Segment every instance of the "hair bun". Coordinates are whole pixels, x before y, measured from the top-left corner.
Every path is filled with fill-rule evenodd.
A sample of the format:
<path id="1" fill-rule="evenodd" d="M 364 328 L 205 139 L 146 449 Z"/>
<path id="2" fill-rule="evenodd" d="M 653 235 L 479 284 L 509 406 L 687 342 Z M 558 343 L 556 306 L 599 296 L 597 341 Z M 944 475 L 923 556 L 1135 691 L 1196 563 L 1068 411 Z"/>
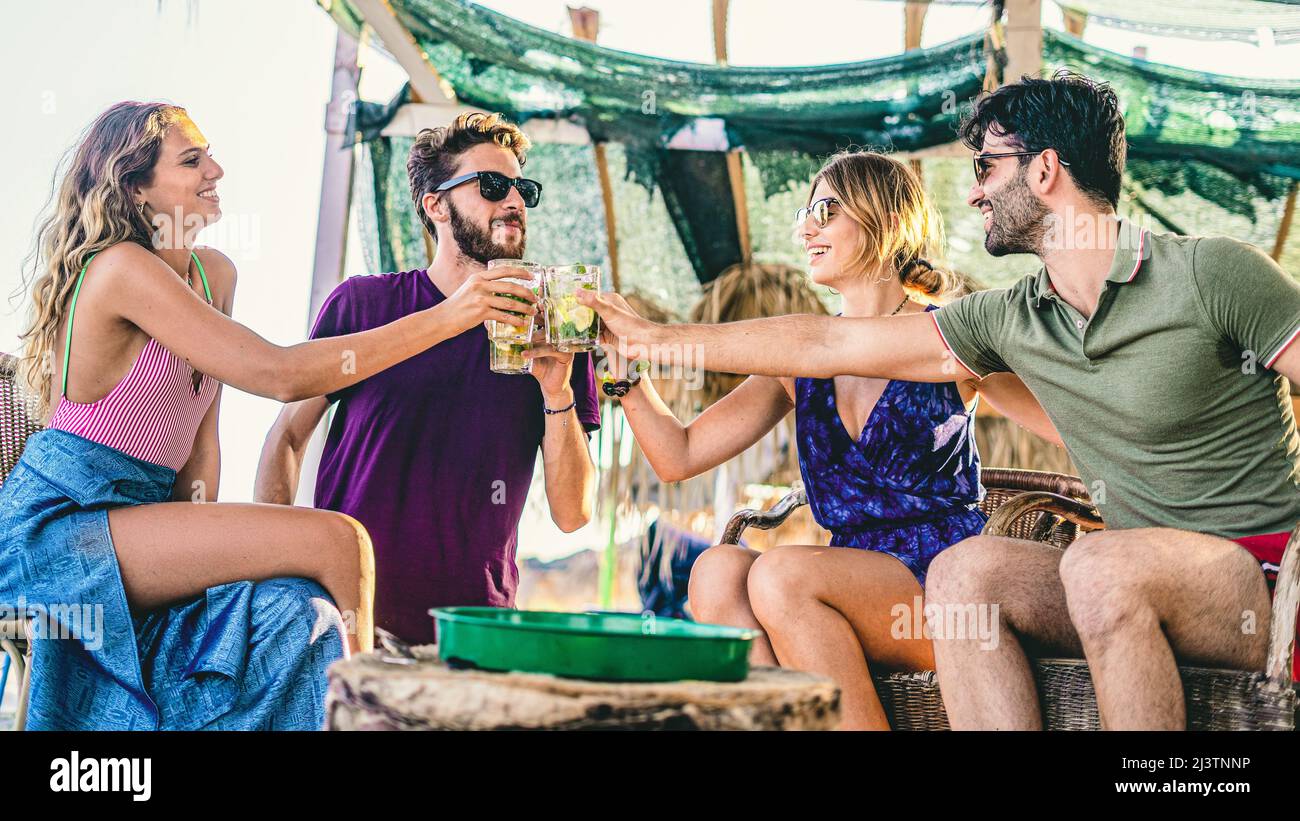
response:
<path id="1" fill-rule="evenodd" d="M 899 272 L 900 279 L 905 288 L 910 288 L 930 297 L 938 297 L 949 291 L 953 285 L 951 276 L 945 271 L 937 268 L 929 261 L 920 257 L 915 257 L 903 265 Z"/>

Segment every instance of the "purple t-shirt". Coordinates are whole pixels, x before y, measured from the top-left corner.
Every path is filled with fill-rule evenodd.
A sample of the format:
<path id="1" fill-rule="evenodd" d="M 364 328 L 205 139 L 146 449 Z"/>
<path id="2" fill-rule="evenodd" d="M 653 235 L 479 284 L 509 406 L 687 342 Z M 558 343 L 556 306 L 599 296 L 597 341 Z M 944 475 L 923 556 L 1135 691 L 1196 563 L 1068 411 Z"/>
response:
<path id="1" fill-rule="evenodd" d="M 431 642 L 435 636 L 428 608 L 455 605 L 513 606 L 518 579 L 516 556 L 517 527 L 529 489 L 545 425 L 540 387 L 534 376 L 491 373 L 486 329 L 480 325 L 326 398 L 337 405 L 316 477 L 315 506 L 352 515 L 370 531 L 376 557 L 376 624 L 411 642 Z M 423 269 L 401 273 L 352 277 L 340 284 L 326 300 L 310 336 L 328 337 L 371 329 L 441 303 L 445 298 Z M 578 417 L 588 432 L 599 428 L 600 412 L 590 356 L 580 353 L 574 360 L 572 381 Z"/>

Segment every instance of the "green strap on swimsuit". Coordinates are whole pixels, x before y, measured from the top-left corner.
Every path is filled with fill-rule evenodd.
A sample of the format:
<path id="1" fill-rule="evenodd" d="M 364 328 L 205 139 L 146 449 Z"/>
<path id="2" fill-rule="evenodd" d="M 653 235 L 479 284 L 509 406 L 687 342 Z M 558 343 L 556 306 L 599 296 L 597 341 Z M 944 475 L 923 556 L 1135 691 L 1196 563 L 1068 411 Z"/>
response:
<path id="1" fill-rule="evenodd" d="M 66 396 L 66 392 L 74 316 L 79 292 L 90 263 L 98 252 L 94 252 L 88 258 L 78 278 L 73 294 L 69 312 L 65 345 L 65 352 L 63 364 L 62 387 L 61 396 Z M 206 297 L 209 303 L 213 302 L 212 297 L 204 268 L 196 253 L 192 251 L 191 257 L 200 274 Z"/>

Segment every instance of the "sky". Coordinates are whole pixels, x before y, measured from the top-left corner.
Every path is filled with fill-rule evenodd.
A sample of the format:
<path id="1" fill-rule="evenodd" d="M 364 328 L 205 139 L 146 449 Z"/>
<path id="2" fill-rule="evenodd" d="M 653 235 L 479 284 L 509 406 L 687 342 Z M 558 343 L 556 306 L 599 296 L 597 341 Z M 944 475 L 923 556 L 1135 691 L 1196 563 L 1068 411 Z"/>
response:
<path id="1" fill-rule="evenodd" d="M 234 317 L 274 343 L 291 344 L 305 338 L 324 139 L 323 116 L 330 89 L 335 26 L 312 0 L 46 0 L 11 5 L 0 37 L 0 106 L 8 122 L 0 131 L 0 157 L 6 157 L 0 255 L 0 349 L 16 352 L 26 306 L 8 299 L 21 288 L 21 272 L 59 160 L 98 113 L 119 100 L 167 100 L 187 107 L 227 174 L 220 184 L 224 218 L 200 239 L 228 253 L 240 270 Z M 866 0 L 733 0 L 728 51 L 733 65 L 784 65 L 843 62 L 887 56 L 901 49 L 903 3 Z M 602 12 L 601 44 L 675 59 L 712 61 L 711 4 L 706 0 L 584 0 Z M 1300 46 L 1261 47 L 1156 37 L 1091 25 L 1085 40 L 1125 54 L 1144 44 L 1152 61 L 1241 76 L 1300 79 Z M 222 500 L 249 501 L 262 439 L 279 409 L 276 403 L 231 389 L 224 392 L 222 419 Z M 983 27 L 988 11 L 976 6 L 932 6 L 922 45 L 933 46 Z M 493 0 L 483 4 L 552 31 L 569 32 L 564 2 L 553 0 Z M 385 102 L 405 78 L 401 70 L 375 51 L 363 47 L 361 97 Z M 556 553 L 603 542 L 603 533 L 597 527 L 566 537 L 554 532 L 542 539 Z M 353 231 L 346 264 L 347 274 L 365 273 Z M 1049 1 L 1044 3 L 1044 25 L 1060 28 L 1060 11 Z"/>

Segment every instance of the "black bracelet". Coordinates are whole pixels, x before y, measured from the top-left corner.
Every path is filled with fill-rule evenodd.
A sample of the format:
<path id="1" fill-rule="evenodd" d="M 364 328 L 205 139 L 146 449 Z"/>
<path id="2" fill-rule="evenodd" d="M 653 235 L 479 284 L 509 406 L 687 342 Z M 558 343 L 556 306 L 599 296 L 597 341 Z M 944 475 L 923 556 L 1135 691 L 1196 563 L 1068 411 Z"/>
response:
<path id="1" fill-rule="evenodd" d="M 576 397 L 575 400 L 563 408 L 553 410 L 544 405 L 543 408 L 544 414 L 549 415 L 563 414 L 576 407 Z"/>

